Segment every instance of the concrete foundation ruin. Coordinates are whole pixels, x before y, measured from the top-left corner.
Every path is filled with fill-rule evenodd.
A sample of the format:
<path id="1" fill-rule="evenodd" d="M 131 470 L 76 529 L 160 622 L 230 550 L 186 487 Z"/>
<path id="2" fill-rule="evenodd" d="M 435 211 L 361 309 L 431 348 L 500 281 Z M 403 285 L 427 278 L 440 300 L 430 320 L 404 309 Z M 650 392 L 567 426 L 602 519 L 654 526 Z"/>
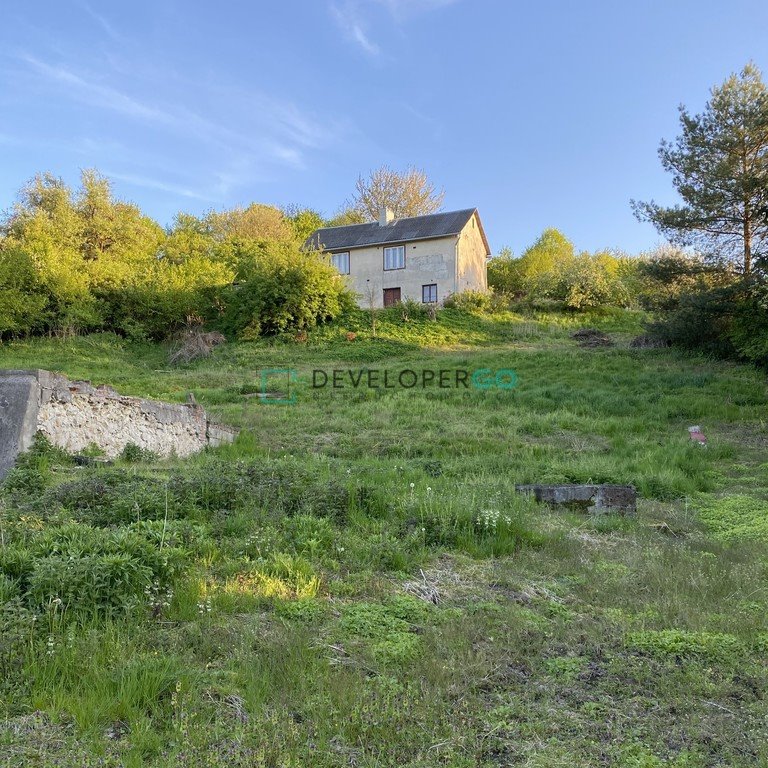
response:
<path id="1" fill-rule="evenodd" d="M 31 446 L 37 431 L 41 432 L 54 444 L 71 453 L 77 453 L 96 445 L 107 458 L 116 458 L 129 443 L 164 457 L 172 454 L 182 457 L 191 455 L 207 447 L 232 442 L 238 432 L 209 420 L 204 409 L 190 395 L 187 404 L 177 404 L 125 396 L 106 386 L 93 386 L 87 381 L 71 381 L 60 375 L 44 370 L 1 370 L 0 375 L 0 479 L 13 466 L 18 454 Z"/>
<path id="2" fill-rule="evenodd" d="M 597 514 L 604 513 L 616 513 L 634 516 L 636 512 L 636 489 L 632 486 L 604 484 L 600 485 L 556 484 L 551 485 L 533 484 L 531 485 L 515 485 L 515 491 L 533 495 L 537 501 L 554 507 L 561 506 L 574 510 Z"/>

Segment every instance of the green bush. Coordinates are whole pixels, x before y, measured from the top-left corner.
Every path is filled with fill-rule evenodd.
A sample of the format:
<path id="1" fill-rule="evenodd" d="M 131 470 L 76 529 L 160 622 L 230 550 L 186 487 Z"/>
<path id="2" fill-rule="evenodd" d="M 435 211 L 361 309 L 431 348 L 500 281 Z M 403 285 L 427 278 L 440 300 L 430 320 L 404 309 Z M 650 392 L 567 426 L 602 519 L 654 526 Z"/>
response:
<path id="1" fill-rule="evenodd" d="M 674 248 L 662 248 L 638 260 L 637 264 L 638 286 L 638 300 L 645 309 L 662 312 L 676 309 L 682 297 L 691 294 L 704 293 L 710 289 L 729 284 L 732 280 L 732 274 L 720 266 L 709 264 L 694 256 Z"/>
<path id="2" fill-rule="evenodd" d="M 147 339 L 162 340 L 184 327 L 190 319 L 218 319 L 216 308 L 220 306 L 220 294 L 232 281 L 234 273 L 230 268 L 209 257 L 187 258 L 181 264 L 158 258 L 128 284 L 95 288 L 94 294 L 102 309 L 104 326 L 138 342 Z"/>
<path id="3" fill-rule="evenodd" d="M 488 284 L 496 291 L 519 298 L 524 296 L 529 303 L 539 306 L 547 302 L 554 302 L 556 307 L 582 311 L 607 307 L 625 307 L 631 305 L 634 299 L 633 291 L 637 291 L 637 269 L 634 260 L 622 255 L 606 251 L 593 254 L 587 253 L 576 254 L 572 243 L 557 230 L 549 229 L 516 260 L 508 250 L 491 260 L 488 265 Z"/>
<path id="4" fill-rule="evenodd" d="M 34 555 L 29 549 L 18 546 L 9 546 L 0 548 L 0 573 L 7 579 L 16 585 L 16 589 L 22 592 L 26 591 L 30 577 L 35 568 Z"/>
<path id="5" fill-rule="evenodd" d="M 343 279 L 325 257 L 316 252 L 303 251 L 295 247 L 275 247 L 250 266 L 244 281 L 223 292 L 222 301 L 226 308 L 220 323 L 223 332 L 245 339 L 253 339 L 263 335 L 273 335 L 281 332 L 311 329 L 340 315 L 354 305 L 353 296 Z"/>
<path id="6" fill-rule="evenodd" d="M 18 582 L 6 574 L 4 573 L 0 573 L 0 607 L 7 603 L 8 603 L 20 596 L 20 591 Z"/>
<path id="7" fill-rule="evenodd" d="M 476 290 L 467 290 L 453 294 L 446 298 L 444 302 L 445 307 L 473 314 L 482 313 L 488 311 L 492 305 L 492 294 L 488 292 Z"/>
<path id="8" fill-rule="evenodd" d="M 612 306 L 627 307 L 632 299 L 621 277 L 618 259 L 609 253 L 600 253 L 595 255 L 581 254 L 568 262 L 563 269 L 559 281 L 553 291 L 553 296 L 562 300 L 568 309 L 581 310 Z"/>
<path id="9" fill-rule="evenodd" d="M 745 289 L 736 303 L 729 331 L 729 339 L 740 357 L 763 368 L 768 368 L 768 279 L 764 276 L 755 276 L 746 283 Z"/>
<path id="10" fill-rule="evenodd" d="M 733 326 L 733 317 L 739 306 L 739 288 L 735 285 L 723 287 L 682 294 L 677 298 L 675 308 L 668 309 L 655 321 L 649 325 L 649 333 L 654 336 L 676 346 L 689 349 L 697 349 L 722 357 L 738 357 L 738 352 L 731 338 L 731 333 Z"/>
<path id="11" fill-rule="evenodd" d="M 524 279 L 520 261 L 514 257 L 509 249 L 504 249 L 502 252 L 490 259 L 487 264 L 487 274 L 488 286 L 496 293 L 506 294 L 512 296 L 520 295 L 525 292 Z"/>
<path id="12" fill-rule="evenodd" d="M 47 437 L 39 431 L 35 436 L 31 447 L 17 458 L 15 467 L 8 472 L 2 483 L 2 490 L 8 493 L 15 499 L 27 498 L 42 494 L 51 479 L 51 466 L 60 465 L 64 466 L 71 465 L 72 459 L 65 451 L 52 445 Z"/>
<path id="13" fill-rule="evenodd" d="M 40 609 L 56 602 L 71 614 L 86 615 L 122 612 L 136 608 L 144 602 L 146 590 L 153 584 L 163 587 L 171 586 L 185 569 L 188 557 L 186 550 L 143 534 L 139 530 L 101 529 L 78 523 L 69 523 L 43 529 L 35 534 L 25 547 L 9 546 L 0 550 L 0 576 L 12 582 L 29 607 Z"/>
<path id="14" fill-rule="evenodd" d="M 45 606 L 52 600 L 60 599 L 64 608 L 78 614 L 84 614 L 130 610 L 136 606 L 144 590 L 150 586 L 152 579 L 152 570 L 127 554 L 119 553 L 84 555 L 80 557 L 64 556 L 53 556 L 37 558 L 29 585 L 29 598 L 32 605 Z"/>
<path id="15" fill-rule="evenodd" d="M 107 470 L 83 478 L 63 483 L 48 491 L 40 500 L 41 509 L 50 510 L 60 507 L 76 520 L 98 526 L 106 526 L 144 520 L 163 519 L 169 511 L 173 515 L 175 509 L 174 498 L 167 493 L 165 485 L 155 478 L 131 475 L 121 470 Z"/>
<path id="16" fill-rule="evenodd" d="M 14 247 L 0 248 L 0 337 L 33 333 L 43 330 L 49 319 L 48 311 L 49 295 L 40 281 L 33 260 L 28 253 Z"/>

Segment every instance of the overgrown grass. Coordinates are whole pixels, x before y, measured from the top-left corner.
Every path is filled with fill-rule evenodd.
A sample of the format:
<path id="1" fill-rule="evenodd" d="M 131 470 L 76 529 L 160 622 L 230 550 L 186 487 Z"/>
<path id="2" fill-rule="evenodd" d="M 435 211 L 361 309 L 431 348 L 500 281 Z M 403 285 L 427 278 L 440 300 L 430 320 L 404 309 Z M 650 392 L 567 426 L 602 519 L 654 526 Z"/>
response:
<path id="1" fill-rule="evenodd" d="M 235 443 L 182 462 L 130 451 L 113 466 L 79 467 L 42 441 L 20 461 L 3 486 L 0 526 L 0 765 L 17 766 L 645 766 L 747 766 L 768 764 L 766 717 L 768 625 L 766 520 L 766 381 L 751 369 L 663 350 L 634 350 L 627 345 L 642 319 L 636 314 L 473 316 L 446 310 L 435 320 L 404 318 L 395 310 L 379 314 L 375 339 L 365 312 L 297 341 L 290 337 L 218 347 L 209 359 L 170 370 L 163 347 L 130 345 L 114 336 L 16 342 L 0 348 L 3 367 L 47 367 L 136 394 L 181 401 L 190 390 L 215 416 L 244 430 Z M 312 371 L 337 369 L 515 369 L 517 388 L 312 389 Z M 641 496 L 637 518 L 592 518 L 542 509 L 514 492 L 515 482 L 634 482 Z M 256 396 L 264 368 L 295 368 L 294 404 L 269 403 Z M 568 336 L 580 324 L 602 328 L 617 341 L 613 348 L 582 350 Z M 710 441 L 705 450 L 687 440 L 690 424 L 701 424 Z M 267 387 L 282 392 L 287 381 L 276 376 Z"/>

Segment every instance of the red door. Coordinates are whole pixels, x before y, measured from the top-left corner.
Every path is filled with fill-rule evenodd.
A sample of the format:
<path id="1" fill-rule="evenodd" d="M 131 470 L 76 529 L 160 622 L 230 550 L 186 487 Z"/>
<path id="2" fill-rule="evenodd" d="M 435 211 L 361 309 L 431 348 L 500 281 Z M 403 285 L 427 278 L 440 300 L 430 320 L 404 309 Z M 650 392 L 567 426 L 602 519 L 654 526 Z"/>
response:
<path id="1" fill-rule="evenodd" d="M 384 289 L 383 294 L 383 303 L 384 307 L 390 307 L 400 302 L 401 300 L 401 290 L 399 287 L 393 288 Z"/>

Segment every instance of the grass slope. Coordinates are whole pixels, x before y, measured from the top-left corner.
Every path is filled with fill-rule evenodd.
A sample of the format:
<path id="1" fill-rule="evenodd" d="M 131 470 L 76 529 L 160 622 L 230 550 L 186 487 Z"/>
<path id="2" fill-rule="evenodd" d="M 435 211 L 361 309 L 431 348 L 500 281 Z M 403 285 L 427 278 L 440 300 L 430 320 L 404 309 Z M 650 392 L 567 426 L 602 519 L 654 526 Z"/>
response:
<path id="1" fill-rule="evenodd" d="M 216 418 L 244 429 L 236 444 L 188 460 L 120 462 L 111 467 L 79 468 L 54 449 L 38 445 L 4 484 L 0 552 L 0 708 L 0 765 L 121 766 L 739 766 L 768 765 L 766 544 L 768 483 L 765 377 L 752 369 L 663 350 L 634 350 L 627 345 L 643 319 L 629 312 L 581 319 L 556 315 L 475 317 L 445 310 L 436 321 L 403 319 L 392 311 L 381 313 L 374 339 L 364 313 L 298 341 L 290 338 L 221 347 L 206 361 L 170 370 L 165 348 L 130 344 L 111 336 L 17 342 L 0 347 L 2 367 L 42 367 L 112 385 L 126 393 L 181 401 L 189 390 Z M 312 371 L 366 367 L 397 373 L 407 369 L 515 369 L 516 389 L 311 389 Z M 634 482 L 642 496 L 637 519 L 591 518 L 548 511 L 513 493 L 515 482 Z M 255 396 L 266 368 L 294 368 L 294 405 L 267 403 Z M 580 349 L 568 336 L 579 325 L 602 327 L 618 341 L 612 349 Z M 689 442 L 686 427 L 701 423 L 710 441 L 705 450 Z M 285 390 L 285 377 L 273 376 L 267 386 Z"/>

